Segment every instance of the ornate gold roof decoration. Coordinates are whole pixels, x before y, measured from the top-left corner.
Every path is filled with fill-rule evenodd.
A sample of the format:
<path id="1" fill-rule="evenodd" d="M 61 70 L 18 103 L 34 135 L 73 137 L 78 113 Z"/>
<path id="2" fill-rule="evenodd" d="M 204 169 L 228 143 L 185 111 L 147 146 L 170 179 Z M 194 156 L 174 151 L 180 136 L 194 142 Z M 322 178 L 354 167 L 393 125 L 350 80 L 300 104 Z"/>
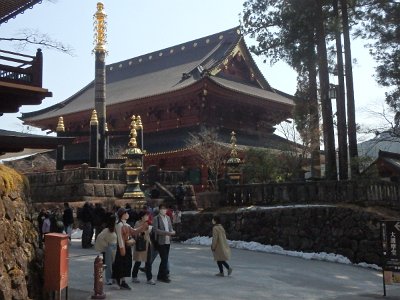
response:
<path id="1" fill-rule="evenodd" d="M 63 118 L 61 115 L 58 120 L 58 123 L 56 128 L 56 132 L 65 132 L 65 128 Z"/>
<path id="2" fill-rule="evenodd" d="M 93 110 L 92 113 L 90 123 L 90 125 L 98 125 L 98 119 L 96 110 Z"/>
<path id="3" fill-rule="evenodd" d="M 94 41 L 95 47 L 93 51 L 94 52 L 98 51 L 103 52 L 108 52 L 106 51 L 107 35 L 106 33 L 107 29 L 107 16 L 104 10 L 104 6 L 103 3 L 99 2 L 97 4 L 97 10 L 93 17 L 94 19 L 94 29 L 95 33 L 94 36 Z"/>

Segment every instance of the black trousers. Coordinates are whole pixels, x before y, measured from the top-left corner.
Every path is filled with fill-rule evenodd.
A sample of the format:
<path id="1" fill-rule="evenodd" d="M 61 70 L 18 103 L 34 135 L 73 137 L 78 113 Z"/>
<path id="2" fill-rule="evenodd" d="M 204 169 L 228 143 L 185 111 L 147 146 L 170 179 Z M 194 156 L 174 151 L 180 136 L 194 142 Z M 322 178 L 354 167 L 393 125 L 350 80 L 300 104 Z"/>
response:
<path id="1" fill-rule="evenodd" d="M 158 245 L 158 249 L 157 249 L 159 253 L 161 261 L 159 267 L 158 276 L 157 274 L 157 279 L 165 279 L 169 277 L 168 262 L 170 246 L 170 244 L 165 244 L 163 245 Z"/>
<path id="2" fill-rule="evenodd" d="M 217 261 L 217 263 L 220 273 L 223 273 L 223 266 L 227 267 L 225 268 L 228 269 L 230 268 L 227 262 L 225 261 Z"/>
<path id="3" fill-rule="evenodd" d="M 147 259 L 145 263 L 145 265 L 146 277 L 148 281 L 152 279 L 152 253 L 150 245 L 148 248 L 147 255 Z M 137 277 L 139 268 L 141 264 L 141 261 L 136 261 L 133 268 L 132 273 L 132 278 Z"/>

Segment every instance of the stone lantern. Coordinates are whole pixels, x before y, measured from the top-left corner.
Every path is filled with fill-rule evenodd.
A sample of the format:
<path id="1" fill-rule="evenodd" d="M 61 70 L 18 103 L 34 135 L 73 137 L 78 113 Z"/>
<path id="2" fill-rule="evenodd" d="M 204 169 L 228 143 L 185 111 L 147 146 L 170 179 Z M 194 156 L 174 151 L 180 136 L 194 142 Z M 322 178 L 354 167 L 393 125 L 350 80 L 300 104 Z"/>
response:
<path id="1" fill-rule="evenodd" d="M 239 157 L 238 156 L 236 146 L 237 148 L 236 141 L 235 133 L 236 132 L 232 131 L 231 136 L 231 141 L 230 139 L 231 145 L 231 150 L 230 157 L 227 161 L 226 166 L 227 164 L 227 175 L 230 180 L 232 184 L 239 184 L 241 180 L 241 169 L 240 164 L 241 166 L 241 161 Z"/>
<path id="2" fill-rule="evenodd" d="M 125 167 L 127 178 L 127 184 L 125 192 L 123 196 L 124 199 L 128 198 L 136 200 L 134 204 L 142 204 L 144 201 L 144 194 L 141 189 L 139 179 L 140 173 L 143 168 L 143 154 L 142 150 L 138 147 L 136 139 L 137 137 L 137 125 L 135 116 L 133 114 L 132 121 L 130 127 L 130 140 L 128 144 L 128 148 L 123 155 L 126 159 L 125 160 Z"/>

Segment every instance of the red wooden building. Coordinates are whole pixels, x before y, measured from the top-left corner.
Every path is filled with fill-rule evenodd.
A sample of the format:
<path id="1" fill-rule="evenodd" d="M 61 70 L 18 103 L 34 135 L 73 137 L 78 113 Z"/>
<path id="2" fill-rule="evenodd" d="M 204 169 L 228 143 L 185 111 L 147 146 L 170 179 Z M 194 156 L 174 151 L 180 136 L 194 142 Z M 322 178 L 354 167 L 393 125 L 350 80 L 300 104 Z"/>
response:
<path id="1" fill-rule="evenodd" d="M 126 132 L 126 135 L 110 138 L 110 150 L 121 144 L 125 149 L 129 139 L 129 127 L 132 115 L 141 115 L 144 131 L 145 167 L 155 165 L 166 170 L 192 169 L 196 164 L 193 159 L 193 154 L 186 148 L 185 144 L 190 132 L 198 132 L 202 126 L 217 128 L 222 140 L 229 144 L 231 130 L 236 131 L 239 145 L 276 148 L 281 140 L 274 132 L 274 125 L 290 118 L 294 103 L 291 96 L 272 88 L 262 74 L 253 60 L 238 27 L 205 37 L 133 58 L 111 64 L 106 66 L 106 118 L 109 132 Z M 34 112 L 22 114 L 23 123 L 49 130 L 56 131 L 58 117 L 63 116 L 66 132 L 70 133 L 88 131 L 91 113 L 94 108 L 95 88 L 93 81 L 67 99 L 53 106 Z M 70 147 L 65 153 L 67 159 L 88 156 L 88 150 L 78 143 Z M 201 170 L 202 178 L 207 177 L 207 170 Z"/>

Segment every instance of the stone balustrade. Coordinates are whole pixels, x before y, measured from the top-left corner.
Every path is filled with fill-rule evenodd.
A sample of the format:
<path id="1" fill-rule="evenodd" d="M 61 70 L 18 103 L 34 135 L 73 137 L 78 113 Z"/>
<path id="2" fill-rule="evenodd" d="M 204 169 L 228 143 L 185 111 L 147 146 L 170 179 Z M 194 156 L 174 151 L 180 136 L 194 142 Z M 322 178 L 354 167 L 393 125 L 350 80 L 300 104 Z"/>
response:
<path id="1" fill-rule="evenodd" d="M 261 205 L 269 205 L 291 203 L 299 203 L 303 204 L 314 203 L 350 203 L 362 205 L 383 205 L 395 208 L 400 208 L 400 186 L 398 183 L 375 180 L 349 180 L 347 181 L 326 181 L 304 182 L 273 183 L 263 184 L 227 185 L 222 193 L 220 205 L 226 206 Z"/>

